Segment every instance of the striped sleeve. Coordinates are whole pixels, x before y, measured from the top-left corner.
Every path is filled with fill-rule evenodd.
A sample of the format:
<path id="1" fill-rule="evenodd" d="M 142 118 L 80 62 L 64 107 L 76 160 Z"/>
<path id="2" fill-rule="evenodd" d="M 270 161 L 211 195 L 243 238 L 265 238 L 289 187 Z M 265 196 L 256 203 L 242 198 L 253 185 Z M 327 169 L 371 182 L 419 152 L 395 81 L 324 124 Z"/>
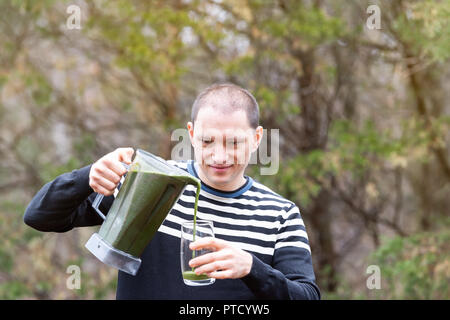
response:
<path id="1" fill-rule="evenodd" d="M 298 208 L 295 204 L 291 203 L 287 209 L 282 211 L 279 221 L 278 231 L 276 236 L 275 249 L 272 260 L 271 267 L 254 256 L 251 271 L 243 280 L 259 299 L 306 299 L 311 300 L 316 299 L 320 299 L 320 291 L 315 282 L 315 275 L 313 270 L 311 254 L 305 227 Z"/>
<path id="2" fill-rule="evenodd" d="M 288 210 L 282 214 L 278 231 L 275 249 L 286 247 L 294 247 L 301 248 L 306 250 L 310 253 L 311 251 L 309 245 L 308 238 L 303 220 L 301 217 L 299 209 L 294 203 Z"/>

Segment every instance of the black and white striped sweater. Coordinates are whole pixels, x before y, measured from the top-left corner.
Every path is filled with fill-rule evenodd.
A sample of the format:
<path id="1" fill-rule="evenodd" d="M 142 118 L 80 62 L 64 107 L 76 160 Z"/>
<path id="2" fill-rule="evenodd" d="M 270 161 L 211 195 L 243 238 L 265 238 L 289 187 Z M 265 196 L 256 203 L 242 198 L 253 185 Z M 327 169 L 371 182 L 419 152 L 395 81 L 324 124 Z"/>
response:
<path id="1" fill-rule="evenodd" d="M 215 236 L 228 241 L 253 255 L 252 269 L 248 275 L 240 279 L 217 280 L 213 285 L 201 287 L 191 287 L 184 284 L 181 275 L 179 245 L 180 247 L 180 224 L 184 221 L 193 220 L 195 194 L 196 190 L 195 186 L 188 185 L 148 246 L 141 257 L 142 263 L 136 277 L 120 271 L 118 277 L 117 299 L 220 299 L 224 300 L 247 299 L 319 299 L 320 295 L 315 279 L 306 229 L 297 206 L 251 178 L 246 176 L 247 181 L 240 189 L 230 192 L 224 192 L 202 184 L 198 205 L 197 219 L 213 221 Z M 27 224 L 41 231 L 65 232 L 75 227 L 98 225 L 103 223 L 91 206 L 95 194 L 89 186 L 89 166 L 62 175 L 44 186 L 35 196 L 26 210 L 24 219 Z M 198 178 L 194 162 L 184 162 L 168 161 Z M 102 205 L 103 212 L 107 212 L 113 200 L 113 196 L 104 198 Z"/>

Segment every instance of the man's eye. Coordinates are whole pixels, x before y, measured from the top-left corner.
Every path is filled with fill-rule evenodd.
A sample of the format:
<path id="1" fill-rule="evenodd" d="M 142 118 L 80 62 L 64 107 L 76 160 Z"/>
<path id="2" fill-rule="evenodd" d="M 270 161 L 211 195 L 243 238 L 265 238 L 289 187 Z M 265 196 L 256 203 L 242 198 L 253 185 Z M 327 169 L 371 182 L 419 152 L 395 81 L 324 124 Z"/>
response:
<path id="1" fill-rule="evenodd" d="M 229 143 L 228 144 L 236 146 L 241 144 L 242 143 L 244 142 L 240 140 L 231 140 L 227 142 Z"/>
<path id="2" fill-rule="evenodd" d="M 201 141 L 205 144 L 209 144 L 213 141 L 209 140 L 203 140 Z"/>

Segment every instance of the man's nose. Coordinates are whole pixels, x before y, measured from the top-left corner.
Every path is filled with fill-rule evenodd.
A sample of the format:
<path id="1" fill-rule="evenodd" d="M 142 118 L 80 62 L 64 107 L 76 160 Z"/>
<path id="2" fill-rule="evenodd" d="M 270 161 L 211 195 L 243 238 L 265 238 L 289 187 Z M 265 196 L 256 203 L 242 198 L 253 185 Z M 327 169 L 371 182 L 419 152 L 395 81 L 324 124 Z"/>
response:
<path id="1" fill-rule="evenodd" d="M 219 164 L 227 164 L 228 158 L 228 153 L 225 146 L 217 146 L 216 144 L 216 146 L 212 155 L 212 156 L 214 163 Z"/>

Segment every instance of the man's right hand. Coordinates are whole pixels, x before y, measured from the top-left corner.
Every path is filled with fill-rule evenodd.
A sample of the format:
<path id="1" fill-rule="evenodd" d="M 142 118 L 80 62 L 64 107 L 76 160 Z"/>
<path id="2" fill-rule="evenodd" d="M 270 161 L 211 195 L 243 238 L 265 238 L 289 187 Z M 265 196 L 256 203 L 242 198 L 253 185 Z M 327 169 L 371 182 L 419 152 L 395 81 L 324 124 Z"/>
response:
<path id="1" fill-rule="evenodd" d="M 113 194 L 122 177 L 127 171 L 121 163 L 131 164 L 131 160 L 134 153 L 134 148 L 119 148 L 107 154 L 94 163 L 91 168 L 89 176 L 89 186 L 96 192 L 108 196 Z"/>

